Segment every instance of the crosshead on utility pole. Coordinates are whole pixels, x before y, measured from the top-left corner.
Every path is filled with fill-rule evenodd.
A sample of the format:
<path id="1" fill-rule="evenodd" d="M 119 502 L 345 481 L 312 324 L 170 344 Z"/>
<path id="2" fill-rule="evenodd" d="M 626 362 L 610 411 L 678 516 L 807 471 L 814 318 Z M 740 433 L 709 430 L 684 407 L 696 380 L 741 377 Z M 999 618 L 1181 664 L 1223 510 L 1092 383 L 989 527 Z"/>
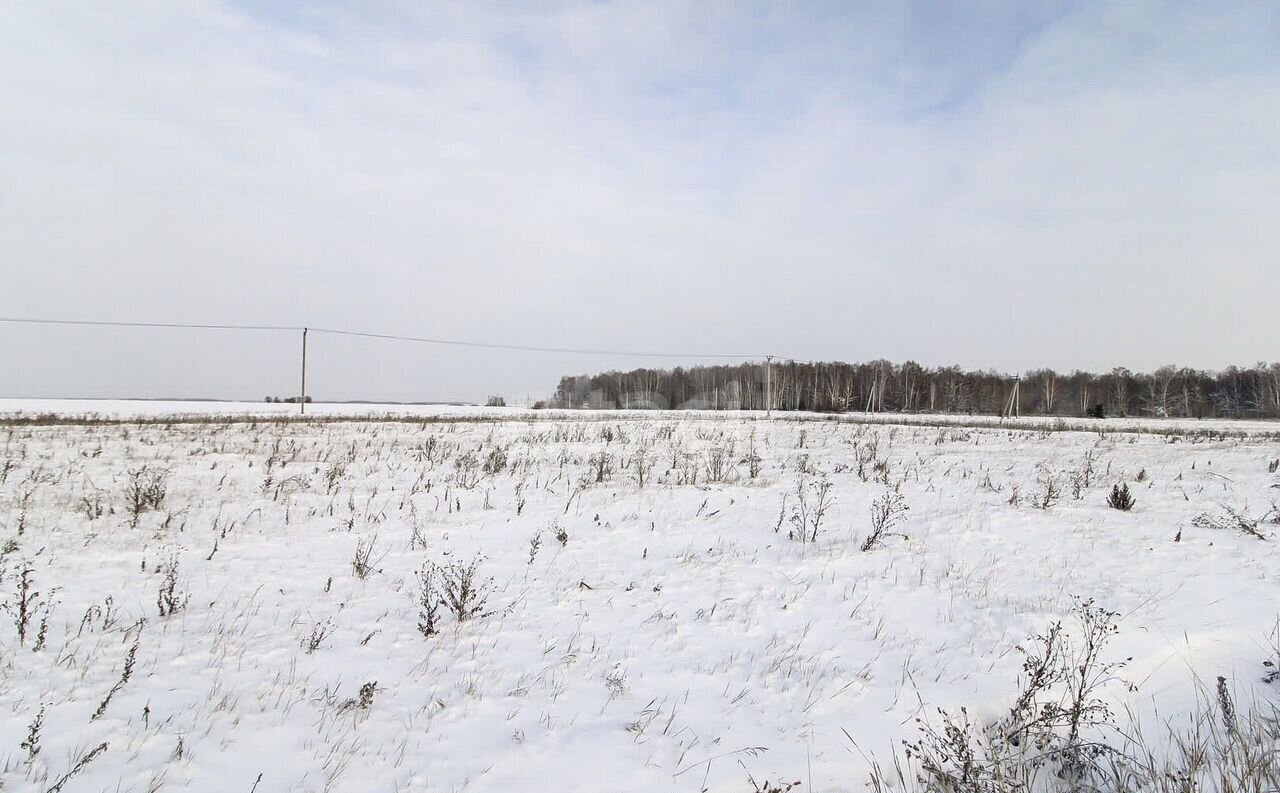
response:
<path id="1" fill-rule="evenodd" d="M 772 396 L 771 381 L 771 373 L 773 356 L 769 354 L 766 358 L 766 390 L 765 394 L 766 412 L 766 419 L 771 417 Z"/>
<path id="2" fill-rule="evenodd" d="M 301 373 L 301 393 L 299 398 L 300 410 L 300 415 L 305 415 L 306 393 L 306 364 L 307 342 L 308 328 L 304 327 L 302 331 Z"/>

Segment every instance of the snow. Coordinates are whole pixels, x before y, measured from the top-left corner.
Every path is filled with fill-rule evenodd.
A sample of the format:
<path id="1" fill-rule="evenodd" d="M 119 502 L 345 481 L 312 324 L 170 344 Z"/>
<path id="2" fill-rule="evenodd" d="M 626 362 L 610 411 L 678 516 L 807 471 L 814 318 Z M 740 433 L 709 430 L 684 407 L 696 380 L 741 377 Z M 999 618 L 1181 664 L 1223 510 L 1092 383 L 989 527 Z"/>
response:
<path id="1" fill-rule="evenodd" d="M 994 426 L 1029 429 L 1159 433 L 1215 433 L 1280 439 L 1280 422 L 1262 419 L 1173 419 L 1146 417 L 1114 417 L 1103 420 L 1034 416 L 1007 418 L 934 413 L 900 414 L 853 412 L 838 414 L 791 411 L 776 413 L 778 419 L 915 426 Z M 256 416 L 291 418 L 300 417 L 298 404 L 232 401 L 0 398 L 0 419 L 49 415 L 71 418 L 118 420 L 137 419 L 205 419 L 211 416 L 242 417 Z M 305 415 L 332 418 L 367 419 L 456 418 L 472 417 L 490 420 L 499 418 L 580 419 L 599 420 L 604 418 L 692 420 L 761 419 L 759 411 L 682 410 L 678 411 L 560 409 L 538 410 L 516 406 L 498 408 L 470 405 L 383 403 L 308 403 Z"/>
<path id="2" fill-rule="evenodd" d="M 1 425 L 0 542 L 11 539 L 0 596 L 13 607 L 19 566 L 29 560 L 39 596 L 51 602 L 45 646 L 34 652 L 36 626 L 20 646 L 13 618 L 0 625 L 0 736 L 4 789 L 45 791 L 102 741 L 109 747 L 69 779 L 62 791 L 227 790 L 266 791 L 751 790 L 746 778 L 804 780 L 804 790 L 861 790 L 871 755 L 883 760 L 935 706 L 992 714 L 1010 699 L 1021 664 L 1014 645 L 1070 611 L 1074 594 L 1120 613 L 1114 656 L 1133 658 L 1123 674 L 1139 688 L 1112 694 L 1136 712 L 1174 712 L 1195 702 L 1197 682 L 1225 675 L 1243 699 L 1270 695 L 1258 679 L 1280 608 L 1277 542 L 1192 526 L 1191 517 L 1227 505 L 1259 518 L 1280 496 L 1267 462 L 1280 456 L 1271 424 L 1109 420 L 1098 430 L 1047 432 L 1038 419 L 1003 428 L 878 426 L 782 415 L 536 412 L 453 407 L 313 405 L 308 413 L 351 416 L 344 422 Z M 444 616 L 438 636 L 419 633 L 418 569 L 480 555 L 494 614 L 461 623 Z M 7 401 L 0 413 L 118 417 L 292 412 L 290 405 Z M 887 486 L 858 476 L 854 449 L 874 441 L 911 510 L 897 537 L 864 554 L 870 506 Z M 813 544 L 788 539 L 782 498 L 792 507 L 801 469 L 830 478 L 834 501 Z M 124 497 L 130 471 L 144 465 L 168 472 L 165 502 L 131 526 Z M 176 558 L 185 609 L 160 617 L 157 604 L 165 564 Z M 375 572 L 362 579 L 352 572 L 357 544 L 375 539 Z M 469 451 L 481 467 L 494 447 L 509 455 L 499 473 L 458 469 Z M 1138 499 L 1132 513 L 1107 508 L 1106 494 L 1127 481 Z M 1094 455 L 1095 479 L 1076 500 L 1068 481 Z M 1064 491 L 1047 510 L 1029 504 L 1050 476 Z M 42 706 L 41 750 L 32 760 L 21 746 Z M 133 673 L 94 719 L 137 641 Z M 707 481 L 707 468 L 732 444 L 725 481 Z M 378 685 L 369 708 L 343 705 L 372 680 Z M 607 453 L 614 471 L 597 484 L 591 456 Z M 641 448 L 654 466 L 642 489 L 635 475 Z M 332 627 L 313 653 L 305 646 L 317 625 Z M 106 512 L 91 519 L 83 503 L 100 493 Z M 421 417 L 423 422 L 362 420 L 365 414 Z M 758 478 L 744 461 L 753 445 L 762 462 Z"/>

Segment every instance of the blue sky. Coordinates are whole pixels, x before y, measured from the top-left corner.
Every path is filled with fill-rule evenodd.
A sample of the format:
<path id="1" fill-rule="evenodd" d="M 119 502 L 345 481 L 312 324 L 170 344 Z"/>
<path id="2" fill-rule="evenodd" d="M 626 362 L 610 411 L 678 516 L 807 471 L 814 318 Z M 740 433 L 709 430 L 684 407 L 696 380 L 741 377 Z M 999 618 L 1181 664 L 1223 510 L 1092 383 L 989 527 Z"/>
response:
<path id="1" fill-rule="evenodd" d="M 1280 7 L 1273 3 L 377 3 L 153 1 L 120 10 L 95 3 L 13 3 L 0 8 L 0 223 L 8 252 L 0 313 L 105 318 L 307 324 L 523 344 L 764 353 L 819 359 L 895 358 L 979 367 L 1152 368 L 1171 361 L 1209 368 L 1275 357 L 1280 237 Z M 255 394 L 289 389 L 293 341 L 6 329 L 18 363 L 0 376 L 0 392 L 33 395 Z M 333 397 L 456 398 L 549 390 L 561 373 L 631 365 L 631 360 L 544 358 L 403 347 L 334 345 L 318 354 L 317 388 Z M 175 366 L 198 355 L 207 367 Z"/>

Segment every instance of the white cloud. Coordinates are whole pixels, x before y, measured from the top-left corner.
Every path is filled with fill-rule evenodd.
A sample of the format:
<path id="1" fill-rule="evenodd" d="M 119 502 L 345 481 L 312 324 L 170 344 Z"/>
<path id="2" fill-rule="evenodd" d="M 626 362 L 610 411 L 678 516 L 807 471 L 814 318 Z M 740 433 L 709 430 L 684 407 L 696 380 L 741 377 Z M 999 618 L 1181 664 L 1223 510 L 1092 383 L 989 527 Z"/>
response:
<path id="1" fill-rule="evenodd" d="M 1 314 L 302 323 L 555 346 L 753 351 L 831 358 L 891 357 L 999 368 L 1153 366 L 1169 360 L 1210 367 L 1274 356 L 1278 203 L 1276 13 L 1258 5 L 1212 10 L 1142 3 L 1048 10 L 1036 21 L 991 15 L 955 28 L 920 13 L 664 4 L 592 4 L 516 10 L 470 4 L 332 6 L 287 15 L 197 1 L 130 6 L 13 4 L 0 9 L 0 226 L 7 246 Z M 293 340 L 57 333 L 7 327 L 20 361 L 0 379 L 8 394 L 284 393 L 293 386 Z M 629 360 L 561 359 L 324 341 L 315 381 L 322 395 L 445 398 L 551 388 L 560 372 L 631 364 Z M 127 341 L 151 363 L 128 361 L 113 349 Z M 192 348 L 216 358 L 203 369 L 190 365 Z"/>

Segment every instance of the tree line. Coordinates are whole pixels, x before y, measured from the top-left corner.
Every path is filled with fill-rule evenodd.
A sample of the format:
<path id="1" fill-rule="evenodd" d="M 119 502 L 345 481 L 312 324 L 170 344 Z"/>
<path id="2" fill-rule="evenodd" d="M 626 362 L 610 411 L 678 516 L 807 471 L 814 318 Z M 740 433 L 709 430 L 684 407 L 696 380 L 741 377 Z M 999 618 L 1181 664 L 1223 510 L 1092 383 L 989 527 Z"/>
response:
<path id="1" fill-rule="evenodd" d="M 1015 409 L 1020 415 L 1280 418 L 1280 363 L 1260 363 L 1250 367 L 1231 366 L 1216 372 L 1167 365 L 1147 374 L 1118 367 L 1104 374 L 1075 371 L 1067 375 L 1043 368 L 1015 377 L 991 371 L 967 371 L 955 366 L 928 368 L 909 360 L 900 364 L 880 360 L 863 363 L 775 361 L 770 374 L 773 409 L 830 412 L 918 412 L 1000 414 Z M 762 362 L 667 369 L 643 368 L 561 378 L 553 398 L 541 406 L 573 408 L 763 410 L 766 402 L 766 365 Z"/>

